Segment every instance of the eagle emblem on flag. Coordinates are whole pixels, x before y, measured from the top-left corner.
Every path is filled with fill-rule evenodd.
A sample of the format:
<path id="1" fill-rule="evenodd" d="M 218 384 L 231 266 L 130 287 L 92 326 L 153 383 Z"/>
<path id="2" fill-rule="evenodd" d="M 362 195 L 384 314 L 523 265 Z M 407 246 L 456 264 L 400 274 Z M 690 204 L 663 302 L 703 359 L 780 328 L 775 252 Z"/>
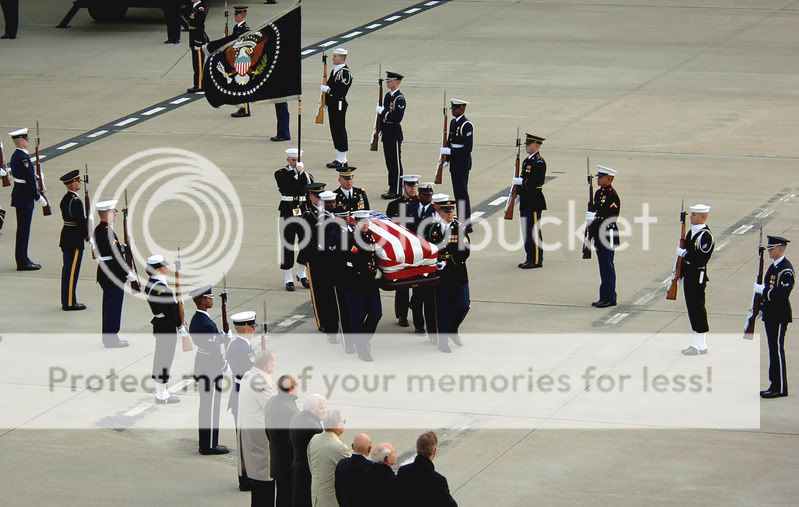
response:
<path id="1" fill-rule="evenodd" d="M 265 50 L 267 38 L 258 32 L 252 32 L 238 40 L 231 46 L 225 50 L 225 58 L 232 71 L 228 73 L 222 64 L 218 65 L 217 70 L 221 72 L 229 84 L 233 80 L 238 84 L 243 86 L 248 84 L 250 80 L 254 70 L 259 69 L 262 63 L 266 63 L 267 57 Z"/>

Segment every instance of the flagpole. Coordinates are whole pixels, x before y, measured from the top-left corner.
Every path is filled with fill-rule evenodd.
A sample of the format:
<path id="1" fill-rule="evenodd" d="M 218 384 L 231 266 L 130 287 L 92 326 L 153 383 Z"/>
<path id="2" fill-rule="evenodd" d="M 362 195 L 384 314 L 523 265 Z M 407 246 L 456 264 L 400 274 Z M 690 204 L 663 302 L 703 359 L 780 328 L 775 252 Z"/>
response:
<path id="1" fill-rule="evenodd" d="M 301 161 L 301 132 L 302 110 L 302 100 L 301 95 L 298 99 L 298 119 L 297 128 L 298 150 L 298 161 Z"/>

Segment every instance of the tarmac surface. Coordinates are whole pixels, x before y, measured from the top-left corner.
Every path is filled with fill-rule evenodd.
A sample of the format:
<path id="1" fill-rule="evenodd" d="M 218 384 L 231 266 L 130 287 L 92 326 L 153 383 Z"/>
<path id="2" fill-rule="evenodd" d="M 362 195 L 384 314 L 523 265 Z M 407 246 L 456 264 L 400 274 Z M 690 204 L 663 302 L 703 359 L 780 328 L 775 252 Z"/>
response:
<path id="1" fill-rule="evenodd" d="M 799 152 L 794 141 L 799 134 L 799 0 L 540 1 L 456 0 L 414 8 L 412 1 L 308 0 L 303 5 L 303 48 L 334 40 L 345 45 L 355 80 L 348 96 L 349 164 L 357 166 L 356 185 L 366 188 L 374 209 L 383 209 L 386 179 L 382 152 L 369 152 L 379 65 L 407 76 L 401 85 L 409 104 L 404 123 L 404 171 L 431 180 L 440 142 L 443 93 L 471 101 L 466 113 L 476 127 L 470 187 L 473 211 L 483 213 L 471 241 L 493 245 L 474 252 L 469 261 L 471 309 L 462 328 L 466 345 L 445 356 L 395 324 L 392 293 L 383 292 L 383 318 L 373 343 L 374 371 L 415 363 L 456 371 L 530 356 L 530 365 L 563 352 L 557 333 L 594 335 L 593 351 L 607 346 L 619 359 L 632 349 L 653 347 L 679 367 L 689 325 L 682 295 L 673 303 L 662 296 L 674 262 L 680 202 L 709 204 L 717 246 L 709 268 L 707 303 L 710 325 L 708 362 L 721 350 L 760 356 L 760 381 L 740 381 L 740 402 L 759 411 L 759 425 L 735 428 L 628 429 L 606 419 L 604 429 L 564 429 L 577 419 L 556 419 L 560 404 L 542 417 L 492 429 L 478 409 L 439 413 L 432 409 L 398 410 L 387 397 L 381 407 L 398 422 L 365 429 L 356 414 L 376 407 L 340 404 L 349 422 L 344 442 L 364 428 L 376 441 L 393 441 L 403 460 L 410 458 L 420 428 L 403 417 L 428 415 L 443 444 L 436 461 L 460 506 L 592 505 L 789 505 L 799 493 L 799 409 L 795 397 L 760 402 L 756 392 L 768 383 L 766 340 L 739 340 L 750 301 L 759 228 L 799 241 Z M 191 81 L 191 65 L 186 57 L 163 77 L 187 46 L 162 44 L 166 34 L 160 10 L 132 8 L 124 24 L 95 24 L 83 10 L 66 30 L 54 29 L 68 7 L 67 2 L 36 0 L 22 4 L 19 38 L 0 43 L 1 130 L 7 160 L 14 146 L 5 132 L 40 122 L 44 169 L 52 203 L 60 201 L 59 174 L 89 164 L 94 202 L 117 192 L 131 169 L 111 170 L 127 157 L 156 147 L 189 150 L 216 165 L 223 175 L 206 183 L 220 192 L 216 205 L 164 205 L 132 217 L 131 232 L 140 256 L 182 249 L 190 276 L 203 259 L 195 251 L 214 230 L 241 234 L 241 244 L 214 244 L 207 276 L 217 281 L 225 271 L 233 311 L 266 309 L 279 373 L 295 373 L 305 360 L 331 361 L 347 371 L 362 372 L 362 365 L 316 334 L 307 289 L 286 293 L 278 265 L 277 206 L 279 195 L 272 175 L 297 137 L 296 104 L 291 102 L 293 142 L 271 143 L 275 122 L 272 104 L 254 104 L 252 118 L 230 119 L 231 106 L 213 110 L 203 99 L 179 101 Z M 0 203 L 9 211 L 0 239 L 0 394 L 0 482 L 4 505 L 249 505 L 249 496 L 236 490 L 234 455 L 201 457 L 196 452 L 196 396 L 189 390 L 178 405 L 157 406 L 143 389 L 121 396 L 94 396 L 86 386 L 49 388 L 49 366 L 102 375 L 110 369 L 145 377 L 153 357 L 149 307 L 142 301 L 126 295 L 122 328 L 133 340 L 129 349 L 103 350 L 99 338 L 101 296 L 90 254 L 84 256 L 77 296 L 89 309 L 69 314 L 60 310 L 60 217 L 35 214 L 29 256 L 44 269 L 20 274 L 14 266 L 14 218 L 9 189 L 0 189 Z M 522 248 L 501 249 L 497 228 L 503 226 L 508 241 L 518 241 L 518 223 L 500 219 L 513 168 L 516 128 L 547 138 L 541 150 L 548 167 L 546 215 L 564 220 L 543 229 L 546 242 L 576 243 L 567 226 L 571 209 L 579 226 L 586 201 L 585 160 L 619 170 L 614 186 L 622 198 L 622 214 L 631 221 L 630 247 L 616 255 L 619 307 L 592 309 L 599 283 L 596 261 L 580 260 L 580 244 L 546 253 L 543 270 L 518 271 Z M 313 124 L 322 67 L 317 53 L 304 58 L 302 144 L 306 170 L 335 188 L 335 174 L 323 165 L 335 157 L 327 125 Z M 153 203 L 150 172 L 124 185 L 141 211 Z M 206 27 L 212 39 L 223 34 L 222 2 L 213 0 Z M 550 333 L 549 347 L 515 345 L 509 336 Z M 289 6 L 250 5 L 250 27 Z M 799 364 L 790 326 L 786 346 L 789 384 Z M 180 376 L 190 373 L 194 355 L 179 352 L 174 367 Z M 201 217 L 242 217 L 203 232 Z M 221 442 L 233 446 L 232 416 L 225 414 Z M 645 239 L 642 225 L 632 220 L 646 211 L 656 219 Z M 632 346 L 620 351 L 617 335 L 633 336 Z M 348 39 L 355 28 L 385 23 Z M 441 190 L 452 190 L 447 176 Z"/>

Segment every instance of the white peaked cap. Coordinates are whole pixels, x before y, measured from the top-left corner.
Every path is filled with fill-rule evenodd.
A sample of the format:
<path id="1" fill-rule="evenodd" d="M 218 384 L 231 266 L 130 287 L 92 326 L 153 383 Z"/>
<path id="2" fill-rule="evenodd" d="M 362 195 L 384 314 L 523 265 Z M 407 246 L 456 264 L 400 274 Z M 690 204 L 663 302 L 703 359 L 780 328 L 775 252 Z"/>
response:
<path id="1" fill-rule="evenodd" d="M 235 314 L 231 316 L 231 321 L 235 324 L 241 324 L 250 322 L 254 322 L 256 319 L 256 312 L 252 311 L 246 311 L 240 312 Z"/>
<path id="2" fill-rule="evenodd" d="M 433 202 L 436 203 L 445 202 L 450 200 L 450 196 L 447 194 L 442 193 L 438 193 L 433 195 Z"/>
<path id="3" fill-rule="evenodd" d="M 324 191 L 319 194 L 319 197 L 324 201 L 335 201 L 336 199 L 336 193 L 332 191 Z"/>
<path id="4" fill-rule="evenodd" d="M 150 256 L 147 260 L 147 264 L 153 266 L 153 265 L 164 264 L 168 264 L 165 259 L 163 255 L 159 254 L 158 254 Z"/>
<path id="5" fill-rule="evenodd" d="M 103 201 L 95 203 L 95 208 L 99 211 L 109 211 L 115 209 L 118 201 L 116 200 L 106 200 L 108 201 Z"/>
<path id="6" fill-rule="evenodd" d="M 597 165 L 596 169 L 598 174 L 604 174 L 610 176 L 615 176 L 617 175 L 617 171 L 608 167 L 600 165 Z"/>
<path id="7" fill-rule="evenodd" d="M 28 128 L 22 128 L 8 133 L 8 135 L 12 137 L 26 135 L 28 134 L 29 130 Z"/>

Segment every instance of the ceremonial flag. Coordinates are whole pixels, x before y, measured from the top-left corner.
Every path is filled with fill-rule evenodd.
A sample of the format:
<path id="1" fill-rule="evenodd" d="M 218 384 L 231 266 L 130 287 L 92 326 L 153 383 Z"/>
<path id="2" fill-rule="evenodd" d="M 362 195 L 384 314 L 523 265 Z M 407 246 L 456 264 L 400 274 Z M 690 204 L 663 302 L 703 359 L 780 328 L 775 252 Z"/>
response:
<path id="1" fill-rule="evenodd" d="M 301 93 L 301 57 L 300 53 L 301 17 L 301 6 L 298 2 L 294 7 L 281 15 L 227 43 L 208 57 L 203 68 L 203 90 L 208 103 L 215 107 L 267 100 L 277 100 L 284 101 L 299 97 Z"/>
<path id="2" fill-rule="evenodd" d="M 392 221 L 386 216 L 378 212 L 372 212 L 369 228 L 375 240 L 378 264 L 385 278 L 389 280 L 398 280 L 421 276 L 436 272 L 436 264 L 438 253 L 437 247 L 418 236 L 406 228 Z"/>

